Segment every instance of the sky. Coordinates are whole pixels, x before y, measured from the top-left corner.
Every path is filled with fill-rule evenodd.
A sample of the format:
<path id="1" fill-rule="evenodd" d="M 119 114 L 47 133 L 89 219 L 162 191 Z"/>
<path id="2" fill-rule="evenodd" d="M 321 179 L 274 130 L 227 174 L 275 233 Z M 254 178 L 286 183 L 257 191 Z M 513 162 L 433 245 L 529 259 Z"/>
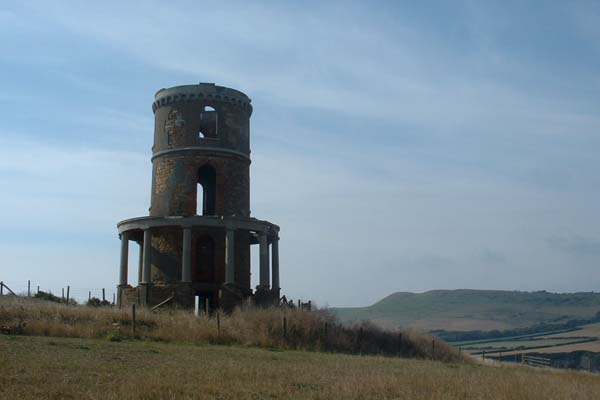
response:
<path id="1" fill-rule="evenodd" d="M 106 288 L 111 294 L 117 285 L 120 247 L 116 223 L 127 218 L 147 215 L 150 199 L 153 117 L 151 106 L 155 91 L 170 86 L 208 82 L 239 89 L 251 97 L 254 110 L 251 120 L 251 215 L 280 224 L 281 292 L 292 298 L 312 299 L 322 306 L 368 306 L 391 292 L 467 288 L 569 292 L 600 291 L 600 3 L 593 1 L 550 2 L 546 1 L 204 2 L 197 1 L 87 2 L 6 0 L 0 3 L 0 279 L 20 292 L 28 283 L 56 293 L 68 284 L 79 298 Z M 259 275 L 254 251 L 253 279 Z M 132 245 L 130 267 L 138 250 Z"/>

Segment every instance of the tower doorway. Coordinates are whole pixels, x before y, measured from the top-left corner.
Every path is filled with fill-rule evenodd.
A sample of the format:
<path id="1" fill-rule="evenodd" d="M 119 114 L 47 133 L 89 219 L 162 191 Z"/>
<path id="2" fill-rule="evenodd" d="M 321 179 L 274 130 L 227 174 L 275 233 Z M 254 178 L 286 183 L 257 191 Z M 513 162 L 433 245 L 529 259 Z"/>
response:
<path id="1" fill-rule="evenodd" d="M 196 240 L 195 251 L 195 260 L 194 264 L 195 266 L 192 279 L 196 282 L 205 283 L 213 283 L 215 280 L 215 243 L 211 236 L 206 234 L 202 235 L 199 235 Z"/>

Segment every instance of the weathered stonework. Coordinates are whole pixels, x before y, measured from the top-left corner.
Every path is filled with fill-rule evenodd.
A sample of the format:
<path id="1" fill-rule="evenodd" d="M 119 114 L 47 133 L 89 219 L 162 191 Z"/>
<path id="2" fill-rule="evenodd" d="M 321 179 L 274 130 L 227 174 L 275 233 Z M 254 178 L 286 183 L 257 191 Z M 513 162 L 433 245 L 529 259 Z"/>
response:
<path id="1" fill-rule="evenodd" d="M 215 215 L 235 215 L 249 217 L 250 213 L 249 185 L 249 161 L 221 156 L 189 156 L 162 157 L 154 159 L 153 166 L 154 185 L 150 215 L 155 216 L 162 216 L 177 215 L 186 216 L 195 215 L 197 210 L 196 199 L 198 179 L 194 179 L 197 169 L 205 165 L 210 166 L 216 170 L 216 186 Z"/>
<path id="2" fill-rule="evenodd" d="M 260 279 L 256 299 L 266 304 L 279 296 L 278 226 L 250 217 L 250 162 L 249 121 L 252 111 L 249 98 L 238 90 L 202 83 L 197 85 L 179 86 L 158 91 L 151 109 L 155 112 L 152 182 L 150 216 L 121 221 L 118 225 L 122 241 L 120 303 L 136 300 L 143 304 L 158 304 L 170 296 L 181 305 L 191 305 L 195 296 L 200 296 L 212 307 L 231 308 L 253 293 L 250 283 L 250 246 L 256 244 L 261 246 Z M 127 250 L 130 239 L 142 243 L 143 249 L 139 267 L 139 287 L 133 288 L 127 285 Z M 273 248 L 272 283 L 268 255 L 270 244 Z"/>

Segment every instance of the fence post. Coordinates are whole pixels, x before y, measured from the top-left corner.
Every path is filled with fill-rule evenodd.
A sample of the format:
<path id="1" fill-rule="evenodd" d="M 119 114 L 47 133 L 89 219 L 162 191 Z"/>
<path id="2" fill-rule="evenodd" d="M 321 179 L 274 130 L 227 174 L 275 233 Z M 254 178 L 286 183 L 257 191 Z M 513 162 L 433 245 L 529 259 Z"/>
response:
<path id="1" fill-rule="evenodd" d="M 106 301 L 105 292 L 105 288 L 103 288 L 102 291 L 102 301 L 104 302 Z"/>
<path id="2" fill-rule="evenodd" d="M 26 296 L 31 297 L 31 282 L 32 281 L 28 280 L 28 295 Z"/>
<path id="3" fill-rule="evenodd" d="M 401 354 L 402 350 L 402 334 L 400 331 L 398 334 L 398 354 Z"/>
<path id="4" fill-rule="evenodd" d="M 89 291 L 88 294 L 88 302 L 91 302 L 91 291 Z"/>
<path id="5" fill-rule="evenodd" d="M 41 293 L 40 292 L 40 287 L 38 284 L 37 289 L 37 294 Z"/>
<path id="6" fill-rule="evenodd" d="M 360 327 L 356 335 L 356 344 L 357 352 L 360 353 L 361 353 L 361 349 L 363 329 L 364 328 Z"/>
<path id="7" fill-rule="evenodd" d="M 3 295 L 3 290 L 4 286 L 3 281 L 0 281 L 0 295 Z"/>
<path id="8" fill-rule="evenodd" d="M 67 286 L 66 304 L 68 305 L 69 304 L 70 290 L 70 286 Z"/>
<path id="9" fill-rule="evenodd" d="M 113 300 L 112 304 L 115 305 L 115 293 L 113 293 Z"/>
<path id="10" fill-rule="evenodd" d="M 195 310 L 194 314 L 197 319 L 199 317 L 200 307 L 200 299 L 198 295 L 196 295 L 195 298 Z"/>
<path id="11" fill-rule="evenodd" d="M 135 335 L 136 327 L 136 307 L 135 303 L 133 304 L 132 305 L 132 334 Z"/>

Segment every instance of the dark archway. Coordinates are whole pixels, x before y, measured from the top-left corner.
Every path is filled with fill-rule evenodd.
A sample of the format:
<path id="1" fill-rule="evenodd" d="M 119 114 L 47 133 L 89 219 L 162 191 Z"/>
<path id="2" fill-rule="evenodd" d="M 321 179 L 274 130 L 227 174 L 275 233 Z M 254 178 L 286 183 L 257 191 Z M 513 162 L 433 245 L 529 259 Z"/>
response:
<path id="1" fill-rule="evenodd" d="M 202 234 L 197 236 L 195 247 L 195 258 L 194 262 L 195 266 L 193 270 L 193 279 L 195 282 L 208 283 L 213 283 L 215 280 L 215 243 L 212 237 L 207 234 Z"/>
<path id="2" fill-rule="evenodd" d="M 216 171 L 211 165 L 207 164 L 198 169 L 197 215 L 215 215 L 216 191 Z"/>

